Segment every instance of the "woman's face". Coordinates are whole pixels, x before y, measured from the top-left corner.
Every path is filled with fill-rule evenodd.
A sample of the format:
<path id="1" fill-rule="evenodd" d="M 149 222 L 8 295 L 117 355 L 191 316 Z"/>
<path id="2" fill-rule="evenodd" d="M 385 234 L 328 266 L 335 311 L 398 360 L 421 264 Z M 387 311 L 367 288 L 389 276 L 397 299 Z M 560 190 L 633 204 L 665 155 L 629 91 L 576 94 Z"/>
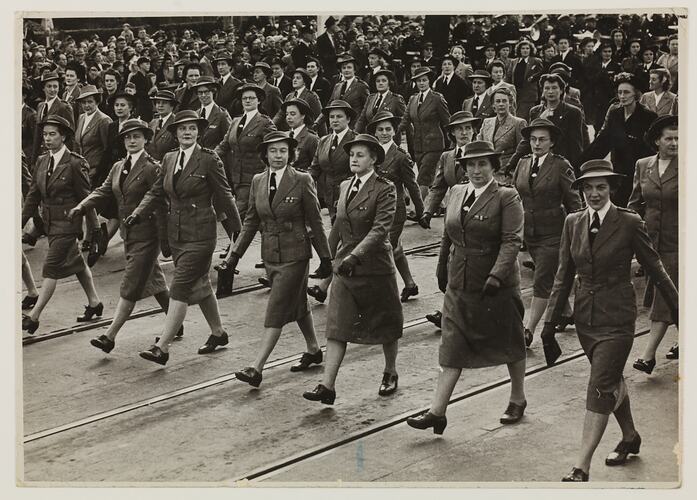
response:
<path id="1" fill-rule="evenodd" d="M 635 89 L 631 84 L 627 83 L 619 83 L 617 90 L 617 95 L 620 106 L 630 106 L 636 102 L 636 93 Z"/>
<path id="2" fill-rule="evenodd" d="M 650 73 L 649 78 L 649 86 L 651 91 L 658 91 L 662 90 L 662 82 L 663 82 L 660 76 L 656 73 Z"/>
<path id="3" fill-rule="evenodd" d="M 347 81 L 355 76 L 355 67 L 353 62 L 348 62 L 341 65 L 341 72 L 343 76 Z"/>
<path id="4" fill-rule="evenodd" d="M 451 54 L 457 59 L 461 61 L 462 60 L 464 55 L 461 48 L 460 47 L 456 47 L 452 49 Z"/>
<path id="5" fill-rule="evenodd" d="M 504 94 L 500 93 L 495 93 L 493 96 L 493 107 L 497 115 L 503 116 L 509 113 L 509 107 L 510 105 L 508 96 Z"/>
<path id="6" fill-rule="evenodd" d="M 504 73 L 504 69 L 499 66 L 495 66 L 491 68 L 491 73 L 492 79 L 494 84 L 496 84 L 503 80 Z"/>
<path id="7" fill-rule="evenodd" d="M 272 170 L 277 170 L 283 168 L 288 164 L 289 156 L 289 147 L 288 142 L 282 141 L 272 143 L 267 146 L 267 155 L 269 166 Z"/>
<path id="8" fill-rule="evenodd" d="M 458 147 L 461 147 L 471 142 L 474 136 L 474 129 L 471 123 L 465 123 L 456 125 L 451 128 L 451 132 L 455 139 Z"/>
<path id="9" fill-rule="evenodd" d="M 335 133 L 339 133 L 348 127 L 349 120 L 347 114 L 344 110 L 340 109 L 332 109 L 328 114 L 328 118 L 330 127 Z"/>
<path id="10" fill-rule="evenodd" d="M 529 56 L 530 54 L 530 46 L 526 43 L 522 45 L 519 48 L 520 57 L 525 58 Z"/>
<path id="11" fill-rule="evenodd" d="M 205 86 L 199 86 L 197 89 L 197 95 L 202 106 L 207 106 L 213 102 L 213 92 L 212 88 Z"/>
<path id="12" fill-rule="evenodd" d="M 59 126 L 53 125 L 44 125 L 42 135 L 45 147 L 49 150 L 53 151 L 57 151 L 64 145 L 65 138 Z"/>
<path id="13" fill-rule="evenodd" d="M 375 136 L 381 144 L 386 144 L 390 142 L 393 138 L 395 134 L 394 126 L 391 121 L 385 120 L 377 123 L 375 130 Z"/>
<path id="14" fill-rule="evenodd" d="M 645 64 L 649 64 L 653 63 L 654 59 L 654 52 L 651 50 L 645 50 L 642 55 L 643 63 Z"/>
<path id="15" fill-rule="evenodd" d="M 662 159 L 670 159 L 677 158 L 678 154 L 678 127 L 671 127 L 669 128 L 664 128 L 660 137 L 656 140 L 656 144 L 659 154 Z"/>
<path id="16" fill-rule="evenodd" d="M 155 101 L 155 108 L 159 116 L 165 116 L 171 113 L 173 109 L 173 102 L 166 100 L 159 99 Z"/>
<path id="17" fill-rule="evenodd" d="M 305 83 L 303 77 L 301 73 L 295 73 L 293 76 L 292 81 L 292 85 L 293 89 L 300 89 L 304 87 Z"/>
<path id="18" fill-rule="evenodd" d="M 116 98 L 113 105 L 116 117 L 125 119 L 129 117 L 131 113 L 131 104 L 127 99 L 123 98 Z"/>
<path id="19" fill-rule="evenodd" d="M 356 144 L 351 147 L 349 155 L 350 159 L 350 168 L 353 173 L 359 176 L 362 176 L 374 170 L 376 160 L 374 154 L 368 146 L 364 144 Z"/>
<path id="20" fill-rule="evenodd" d="M 93 96 L 89 96 L 80 100 L 80 104 L 84 113 L 91 114 L 97 109 L 97 101 Z"/>
<path id="21" fill-rule="evenodd" d="M 176 133 L 178 142 L 183 149 L 186 149 L 194 145 L 198 137 L 198 126 L 196 122 L 186 122 L 177 126 Z"/>
<path id="22" fill-rule="evenodd" d="M 384 75 L 380 75 L 375 79 L 375 83 L 376 89 L 379 92 L 385 92 L 390 89 L 389 88 L 389 81 L 388 77 Z"/>
<path id="23" fill-rule="evenodd" d="M 630 53 L 631 55 L 635 56 L 638 54 L 641 47 L 639 43 L 640 42 L 632 42 L 629 47 Z"/>
<path id="24" fill-rule="evenodd" d="M 484 52 L 485 57 L 488 61 L 489 60 L 494 58 L 496 54 L 495 49 L 494 47 L 487 47 Z"/>
<path id="25" fill-rule="evenodd" d="M 248 90 L 243 92 L 241 97 L 243 109 L 246 113 L 257 109 L 259 103 L 259 99 L 255 91 Z"/>
<path id="26" fill-rule="evenodd" d="M 65 82 L 66 86 L 72 86 L 76 84 L 77 82 L 77 76 L 74 70 L 67 70 L 66 69 L 64 79 L 65 77 Z"/>
<path id="27" fill-rule="evenodd" d="M 285 116 L 286 122 L 291 129 L 294 129 L 298 127 L 303 124 L 305 116 L 301 113 L 299 108 L 295 105 L 291 104 L 286 107 L 286 114 Z"/>
<path id="28" fill-rule="evenodd" d="M 368 64 L 370 68 L 373 68 L 379 65 L 379 56 L 375 54 L 370 54 L 368 57 Z"/>
<path id="29" fill-rule="evenodd" d="M 549 130 L 545 128 L 536 128 L 531 131 L 530 136 L 530 144 L 532 152 L 538 157 L 543 156 L 549 153 L 554 144 L 551 139 L 551 135 Z"/>
<path id="30" fill-rule="evenodd" d="M 144 149 L 146 142 L 145 136 L 142 130 L 135 130 L 130 132 L 129 132 L 124 135 L 124 144 L 126 151 L 130 154 L 134 154 Z"/>
<path id="31" fill-rule="evenodd" d="M 430 82 L 428 76 L 424 75 L 416 79 L 416 84 L 417 88 L 420 92 L 424 92 L 430 88 Z"/>
<path id="32" fill-rule="evenodd" d="M 583 182 L 583 194 L 587 205 L 594 210 L 598 210 L 604 207 L 610 199 L 611 189 L 608 179 L 604 177 L 585 179 Z"/>
<path id="33" fill-rule="evenodd" d="M 190 86 L 196 83 L 200 78 L 200 71 L 196 68 L 189 68 L 185 77 L 187 85 Z"/>
<path id="34" fill-rule="evenodd" d="M 490 157 L 480 157 L 478 158 L 471 158 L 466 161 L 466 170 L 471 183 L 477 188 L 484 187 L 488 182 L 492 180 L 494 171 Z"/>

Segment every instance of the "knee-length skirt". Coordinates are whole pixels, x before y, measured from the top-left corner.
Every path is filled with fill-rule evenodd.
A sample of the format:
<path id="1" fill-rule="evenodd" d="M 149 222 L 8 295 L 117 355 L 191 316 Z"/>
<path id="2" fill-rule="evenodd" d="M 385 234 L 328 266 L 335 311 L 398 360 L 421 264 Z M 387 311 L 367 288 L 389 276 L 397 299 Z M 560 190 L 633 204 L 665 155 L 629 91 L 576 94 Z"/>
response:
<path id="1" fill-rule="evenodd" d="M 560 237 L 554 237 L 543 239 L 526 239 L 525 242 L 529 253 L 535 265 L 533 281 L 533 296 L 537 298 L 549 299 L 551 292 L 559 260 L 560 242 Z"/>
<path id="2" fill-rule="evenodd" d="M 126 265 L 120 288 L 120 296 L 125 299 L 134 302 L 141 299 L 166 291 L 167 287 L 164 275 L 158 261 L 160 246 L 157 239 L 146 241 L 124 241 L 124 251 L 126 259 Z"/>
<path id="3" fill-rule="evenodd" d="M 658 321 L 672 324 L 673 321 L 670 309 L 663 298 L 661 294 L 650 281 L 647 284 L 647 295 L 650 295 L 650 300 L 648 301 L 651 306 L 650 319 L 653 321 Z M 678 269 L 679 259 L 679 254 L 676 252 L 660 252 L 662 262 L 669 276 L 678 290 L 679 285 L 679 273 Z"/>
<path id="4" fill-rule="evenodd" d="M 310 313 L 306 291 L 308 282 L 309 260 L 302 260 L 288 263 L 273 263 L 265 262 L 265 268 L 271 284 L 271 291 L 267 305 L 264 326 L 268 328 L 280 328 L 287 324 L 298 320 Z"/>
<path id="5" fill-rule="evenodd" d="M 213 293 L 209 275 L 213 252 L 215 251 L 216 239 L 209 239 L 200 241 L 189 242 L 169 241 L 175 268 L 170 290 L 170 298 L 192 305 L 199 303 Z"/>
<path id="6" fill-rule="evenodd" d="M 482 298 L 481 293 L 448 287 L 444 297 L 441 344 L 439 350 L 439 365 L 456 368 L 478 368 L 516 362 L 526 358 L 523 322 L 524 307 L 518 287 L 501 288 L 495 296 L 486 296 Z"/>
<path id="7" fill-rule="evenodd" d="M 43 264 L 42 274 L 44 278 L 57 279 L 62 279 L 73 275 L 86 269 L 86 264 L 82 255 L 79 250 L 77 238 L 77 234 L 63 234 L 59 235 L 49 235 L 48 240 L 49 248 Z"/>
<path id="8" fill-rule="evenodd" d="M 329 300 L 326 324 L 326 338 L 334 340 L 362 344 L 385 344 L 400 339 L 403 331 L 403 317 L 395 273 L 387 275 L 343 277 L 334 273 Z"/>

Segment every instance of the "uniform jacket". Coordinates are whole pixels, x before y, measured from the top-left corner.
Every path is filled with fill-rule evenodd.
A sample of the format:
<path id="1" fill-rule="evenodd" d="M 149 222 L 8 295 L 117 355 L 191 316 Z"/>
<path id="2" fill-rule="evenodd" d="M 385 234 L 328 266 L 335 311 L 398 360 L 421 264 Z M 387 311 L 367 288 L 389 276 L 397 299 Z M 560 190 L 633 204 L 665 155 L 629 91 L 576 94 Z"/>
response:
<path id="1" fill-rule="evenodd" d="M 41 203 L 40 213 L 45 225 L 47 235 L 82 234 L 82 217 L 75 217 L 71 222 L 67 218 L 68 212 L 90 193 L 90 183 L 88 173 L 89 168 L 85 159 L 76 153 L 66 149 L 59 163 L 55 165 L 52 176 L 47 181 L 47 175 L 50 159 L 50 154 L 42 155 L 37 161 L 32 183 L 23 205 L 22 212 L 22 227 L 30 217 L 32 217 Z M 87 220 L 96 220 L 96 214 L 92 212 Z"/>
<path id="2" fill-rule="evenodd" d="M 499 278 L 502 287 L 520 287 L 520 274 L 517 259 L 523 235 L 523 207 L 519 196 L 514 188 L 502 185 L 495 180 L 489 186 L 475 201 L 466 214 L 462 209 L 469 184 L 459 184 L 452 187 L 444 222 L 444 230 L 440 251 L 439 264 L 448 263 L 448 288 L 480 292 L 489 275 Z"/>
<path id="3" fill-rule="evenodd" d="M 578 191 L 570 186 L 575 180 L 573 168 L 564 157 L 549 152 L 544 161 L 539 167 L 539 171 L 531 187 L 529 182 L 533 159 L 533 154 L 525 155 L 518 163 L 513 175 L 513 183 L 522 200 L 525 214 L 524 223 L 524 235 L 526 239 L 533 238 L 560 237 L 566 215 L 583 207 Z"/>
<path id="4" fill-rule="evenodd" d="M 86 128 L 84 127 L 85 117 L 84 113 L 79 116 L 75 137 L 75 149 L 87 160 L 90 170 L 90 179 L 103 178 L 111 165 L 109 162 L 109 156 L 107 153 L 109 124 L 113 121 L 98 109 Z"/>
<path id="5" fill-rule="evenodd" d="M 266 167 L 261 159 L 257 150 L 258 145 L 262 142 L 265 135 L 276 129 L 268 116 L 258 112 L 244 127 L 241 134 L 238 134 L 238 125 L 243 117 L 234 118 L 223 139 L 214 150 L 222 159 L 225 165 L 225 170 L 233 185 L 233 189 L 238 185 L 250 185 L 254 175 L 263 171 Z"/>
<path id="6" fill-rule="evenodd" d="M 274 79 L 272 76 L 269 84 L 278 88 L 282 96 L 284 96 L 293 91 L 292 82 L 288 76 L 284 74 L 279 80 L 278 84 L 274 85 Z"/>
<path id="7" fill-rule="evenodd" d="M 239 255 L 243 255 L 251 243 L 257 231 L 261 231 L 261 256 L 265 263 L 285 263 L 310 259 L 312 255 L 311 242 L 321 258 L 330 258 L 329 246 L 324 231 L 317 195 L 312 177 L 307 173 L 298 171 L 288 165 L 278 186 L 272 204 L 269 203 L 269 170 L 254 176 L 250 191 L 249 206 L 240 235 L 233 246 L 232 251 Z M 307 230 L 308 226 L 312 232 L 312 238 Z"/>
<path id="8" fill-rule="evenodd" d="M 336 219 L 329 236 L 330 251 L 335 255 L 335 269 L 350 254 L 358 258 L 359 264 L 355 267 L 354 276 L 390 275 L 395 271 L 392 245 L 389 240 L 389 231 L 393 222 L 396 206 L 396 193 L 394 185 L 389 181 L 374 173 L 347 206 L 347 199 L 351 178 L 341 182 Z"/>
<path id="9" fill-rule="evenodd" d="M 235 91 L 240 84 L 241 86 L 241 81 L 231 75 L 223 85 L 221 77 L 220 82 L 220 87 L 214 99 L 217 104 L 228 111 L 231 117 L 239 115 L 241 110 L 241 106 L 238 99 L 235 98 Z"/>
<path id="10" fill-rule="evenodd" d="M 463 104 L 465 99 L 473 95 L 471 84 L 467 81 L 455 74 L 451 74 L 448 85 L 446 86 L 442 75 L 437 78 L 434 83 L 433 89 L 443 95 L 448 105 L 449 112 L 452 114 L 463 109 Z"/>
<path id="11" fill-rule="evenodd" d="M 332 91 L 332 86 L 329 80 L 318 75 L 314 83 L 310 85 L 310 90 L 317 94 L 323 107 L 327 105 Z"/>
<path id="12" fill-rule="evenodd" d="M 418 218 L 423 212 L 424 206 L 413 168 L 413 162 L 408 153 L 395 144 L 392 144 L 388 151 L 382 164 L 378 165 L 376 172 L 393 183 L 396 190 L 396 208 L 393 224 L 402 224 L 406 221 L 407 217 L 405 201 L 405 189 L 407 190 L 415 208 L 415 212 Z"/>
<path id="13" fill-rule="evenodd" d="M 669 91 L 665 91 L 662 95 L 658 103 L 658 107 L 656 104 L 655 92 L 651 91 L 642 95 L 640 102 L 644 106 L 651 111 L 655 112 L 659 116 L 670 115 L 673 104 L 678 100 L 677 95 Z"/>
<path id="14" fill-rule="evenodd" d="M 297 98 L 304 100 L 309 105 L 312 112 L 312 118 L 315 122 L 321 115 L 322 105 L 318 95 L 305 87 Z M 285 131 L 289 130 L 282 108 L 279 109 L 273 118 L 273 122 L 277 129 Z M 292 91 L 286 95 L 284 102 L 294 98 L 294 91 Z"/>
<path id="15" fill-rule="evenodd" d="M 214 103 L 209 116 L 206 117 L 209 123 L 202 135 L 199 138 L 199 143 L 206 148 L 215 148 L 223 139 L 229 128 L 231 121 L 231 119 L 227 111 Z M 200 116 L 201 108 L 198 111 Z"/>
<path id="16" fill-rule="evenodd" d="M 443 200 L 448 189 L 457 184 L 467 182 L 467 174 L 465 169 L 455 160 L 456 148 L 453 149 L 443 152 L 438 161 L 435 178 L 429 189 L 425 202 L 425 211 L 433 214 L 438 208 Z"/>
<path id="17" fill-rule="evenodd" d="M 32 162 L 37 161 L 38 157 L 46 153 L 46 150 L 43 143 L 42 128 L 38 125 L 43 119 L 50 115 L 57 115 L 65 117 L 74 129 L 75 119 L 72 106 L 66 102 L 56 98 L 49 109 L 47 110 L 45 101 L 41 101 L 37 106 L 36 125 L 33 141 L 32 153 L 30 157 Z"/>
<path id="18" fill-rule="evenodd" d="M 441 94 L 431 90 L 427 94 L 422 105 L 418 104 L 419 93 L 412 95 L 401 123 L 399 129 L 404 130 L 413 137 L 414 152 L 422 152 L 443 151 L 446 147 L 446 137 L 443 131 L 447 128 L 450 117 L 447 103 Z"/>
<path id="19" fill-rule="evenodd" d="M 333 213 L 334 207 L 338 199 L 338 187 L 342 181 L 351 176 L 348 154 L 342 149 L 344 144 L 354 139 L 356 135 L 353 130 L 349 129 L 339 143 L 335 150 L 331 151 L 331 145 L 333 134 L 326 135 L 320 138 L 318 144 L 310 169 L 311 174 L 317 181 L 324 180 L 324 193 L 321 193 L 324 200 L 327 205 Z"/>
<path id="20" fill-rule="evenodd" d="M 645 220 L 654 248 L 661 254 L 679 251 L 678 240 L 679 229 L 678 180 L 678 162 L 677 158 L 670 162 L 663 175 L 659 177 L 658 154 L 637 161 L 633 184 L 633 190 L 627 207 L 636 211 Z"/>
<path id="21" fill-rule="evenodd" d="M 343 82 L 337 82 L 332 91 L 329 102 L 340 99 L 348 103 L 357 115 L 351 121 L 349 127 L 354 128 L 358 116 L 361 112 L 369 95 L 369 89 L 368 84 L 356 76 L 354 80 L 342 97 L 341 90 Z"/>
<path id="22" fill-rule="evenodd" d="M 96 187 L 102 184 L 109 172 L 111 166 L 119 160 L 125 158 L 126 152 L 123 139 L 119 135 L 119 122 L 118 119 L 108 124 L 107 137 L 108 144 L 105 155 L 104 163 L 106 164 L 106 168 L 100 169 L 95 177 L 91 178 L 92 185 Z"/>
<path id="23" fill-rule="evenodd" d="M 395 116 L 400 118 L 405 114 L 406 108 L 406 103 L 404 99 L 400 94 L 396 94 L 389 90 L 383 99 L 378 110 L 374 109 L 376 103 L 379 95 L 377 92 L 369 95 L 364 105 L 356 122 L 355 131 L 358 133 L 366 133 L 367 126 L 372 120 L 375 114 L 380 111 L 389 111 Z"/>
<path id="24" fill-rule="evenodd" d="M 259 111 L 271 118 L 276 116 L 283 101 L 282 94 L 278 87 L 276 87 L 266 82 L 263 88 L 266 94 L 265 98 L 259 105 Z"/>
<path id="25" fill-rule="evenodd" d="M 575 288 L 574 316 L 576 323 L 598 327 L 634 325 L 637 315 L 635 291 L 631 279 L 631 263 L 634 255 L 644 268 L 647 275 L 661 292 L 667 304 L 677 311 L 678 293 L 666 272 L 657 253 L 652 246 L 645 224 L 635 212 L 612 205 L 606 215 L 591 247 L 589 237 L 590 215 L 587 209 L 570 214 L 565 221 L 562 235 L 558 268 L 547 311 L 547 321 L 559 320 L 576 277 L 578 282 Z"/>
<path id="26" fill-rule="evenodd" d="M 143 214 L 141 222 L 131 227 L 127 227 L 124 223 L 125 219 L 132 213 L 155 183 L 160 172 L 160 165 L 144 151 L 131 169 L 121 188 L 121 181 L 124 159 L 119 161 L 114 164 L 103 184 L 95 189 L 89 196 L 80 202 L 81 206 L 87 209 L 99 208 L 113 198 L 117 203 L 120 222 L 120 233 L 123 240 L 128 241 L 149 241 L 155 239 L 164 239 L 166 235 L 166 206 L 163 199 L 158 200 L 150 214 Z"/>
<path id="27" fill-rule="evenodd" d="M 67 91 L 67 89 L 64 89 L 63 92 L 62 100 L 71 106 L 73 112 L 73 116 L 71 124 L 75 124 L 81 111 L 81 107 L 77 101 L 77 99 L 81 92 L 81 85 L 78 83 L 71 91 Z"/>
<path id="28" fill-rule="evenodd" d="M 495 113 L 492 106 L 491 97 L 488 92 L 485 91 L 479 98 L 479 105 L 477 109 L 476 113 L 473 113 L 474 116 L 480 118 L 486 118 L 491 117 L 495 115 Z M 464 100 L 462 110 L 472 112 L 473 110 L 474 95 Z"/>
<path id="29" fill-rule="evenodd" d="M 292 165 L 297 171 L 309 172 L 313 160 L 319 144 L 319 138 L 317 134 L 306 126 L 305 126 L 295 138 L 298 142 L 296 149 L 296 158 Z"/>
<path id="30" fill-rule="evenodd" d="M 541 60 L 533 56 L 529 56 L 524 75 L 524 80 L 520 83 L 514 81 L 514 77 L 516 69 L 521 62 L 520 58 L 511 66 L 511 80 L 516 87 L 517 91 L 517 102 L 537 102 L 539 97 L 538 90 L 538 81 L 543 71 L 543 65 Z"/>
<path id="31" fill-rule="evenodd" d="M 167 233 L 169 241 L 190 242 L 216 239 L 216 213 L 213 208 L 212 201 L 215 196 L 216 204 L 231 222 L 233 232 L 239 231 L 241 227 L 240 217 L 225 174 L 222 162 L 216 153 L 210 149 L 202 148 L 197 144 L 189 160 L 181 174 L 176 189 L 173 183 L 173 176 L 180 150 L 172 151 L 164 155 L 160 173 L 152 187 L 145 195 L 133 213 L 144 219 L 166 198 L 169 203 L 167 223 Z"/>
<path id="32" fill-rule="evenodd" d="M 482 140 L 492 142 L 496 151 L 501 151 L 500 161 L 502 166 L 507 165 L 516 148 L 522 139 L 522 130 L 527 124 L 525 120 L 509 114 L 503 124 L 501 124 L 495 132 L 497 116 L 484 119 L 481 126 L 478 136 L 478 140 Z"/>
<path id="33" fill-rule="evenodd" d="M 154 131 L 153 139 L 146 145 L 146 150 L 156 161 L 161 161 L 164 155 L 164 154 L 179 146 L 176 137 L 168 131 L 167 126 L 173 122 L 174 118 L 174 113 L 171 113 L 166 122 L 165 121 L 160 129 L 159 124 L 159 118 L 154 118 L 149 124 L 150 128 Z"/>
<path id="34" fill-rule="evenodd" d="M 175 97 L 179 103 L 174 110 L 176 112 L 184 110 L 198 110 L 201 106 L 200 100 L 199 100 L 195 89 L 191 89 L 185 84 L 175 90 Z"/>

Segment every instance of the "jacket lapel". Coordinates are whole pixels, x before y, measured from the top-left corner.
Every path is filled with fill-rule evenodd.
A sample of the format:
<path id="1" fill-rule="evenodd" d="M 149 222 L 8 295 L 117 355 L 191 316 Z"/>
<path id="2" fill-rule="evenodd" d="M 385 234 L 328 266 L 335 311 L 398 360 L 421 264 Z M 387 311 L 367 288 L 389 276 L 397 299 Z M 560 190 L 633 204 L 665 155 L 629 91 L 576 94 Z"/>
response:
<path id="1" fill-rule="evenodd" d="M 131 168 L 130 172 L 124 183 L 124 192 L 128 190 L 128 187 L 142 170 L 146 161 L 146 153 L 144 150 L 136 162 Z M 120 172 L 119 178 L 121 174 Z"/>
<path id="2" fill-rule="evenodd" d="M 180 175 L 177 187 L 179 190 L 184 182 L 185 183 L 192 173 L 198 170 L 201 151 L 201 148 L 199 144 L 196 144 L 190 158 L 186 164 Z M 177 156 L 181 153 L 177 152 Z"/>
<path id="3" fill-rule="evenodd" d="M 498 189 L 498 184 L 495 179 L 484 192 L 478 197 L 475 200 L 469 211 L 464 215 L 463 220 L 463 226 L 476 214 L 482 210 L 489 202 L 493 198 L 494 194 Z"/>
<path id="4" fill-rule="evenodd" d="M 379 167 L 380 170 L 384 172 L 388 172 L 390 168 L 389 168 L 395 159 L 396 157 L 396 145 L 392 144 L 386 153 L 385 158 L 383 162 Z"/>
<path id="5" fill-rule="evenodd" d="M 552 168 L 552 163 L 553 159 L 550 152 L 548 153 L 545 159 L 539 167 L 538 175 L 533 181 L 533 187 L 538 189 L 540 185 L 544 183 L 547 176 L 550 172 Z M 529 177 L 529 171 L 528 173 L 528 179 Z"/>
<path id="6" fill-rule="evenodd" d="M 84 127 L 85 115 L 81 114 L 78 119 L 78 123 L 77 125 L 75 137 L 76 141 L 77 142 L 81 144 L 82 142 L 82 138 L 85 132 Z"/>
<path id="7" fill-rule="evenodd" d="M 606 215 L 594 240 L 592 248 L 592 252 L 594 255 L 597 251 L 612 235 L 617 230 L 619 218 L 617 208 L 613 205 L 611 205 Z"/>
<path id="8" fill-rule="evenodd" d="M 55 181 L 55 179 L 59 177 L 67 167 L 69 163 L 70 154 L 70 150 L 66 148 L 64 153 L 58 165 L 54 166 L 54 171 L 47 183 L 47 191 Z"/>
<path id="9" fill-rule="evenodd" d="M 168 125 L 173 121 L 174 113 L 171 113 L 167 120 L 164 122 L 162 128 L 159 129 L 156 134 L 156 138 L 159 139 L 167 130 Z"/>
<path id="10" fill-rule="evenodd" d="M 585 209 L 577 221 L 576 233 L 578 237 L 581 253 L 585 255 L 589 261 L 592 260 L 592 251 L 590 246 L 589 233 L 589 213 L 588 209 Z M 577 241 L 576 238 L 572 238 L 572 242 Z"/>
<path id="11" fill-rule="evenodd" d="M 660 186 L 661 182 L 659 174 L 658 163 L 658 155 L 654 155 L 651 159 L 647 166 L 647 177 L 654 183 L 658 186 Z"/>
<path id="12" fill-rule="evenodd" d="M 419 106 L 417 110 L 419 114 L 423 114 L 426 110 L 431 104 L 435 99 L 434 95 L 433 94 L 433 90 L 429 91 L 424 99 L 424 102 Z M 417 101 L 417 106 L 418 104 L 418 99 Z"/>
<path id="13" fill-rule="evenodd" d="M 375 185 L 377 173 L 374 173 L 366 182 L 365 184 L 350 202 L 347 207 L 347 212 L 351 211 L 357 207 L 363 202 L 369 198 L 370 194 L 373 190 Z"/>
<path id="14" fill-rule="evenodd" d="M 280 204 L 295 185 L 297 181 L 294 169 L 288 165 L 284 174 L 277 189 L 273 202 L 271 206 L 272 211 L 276 210 Z"/>
<path id="15" fill-rule="evenodd" d="M 669 164 L 664 173 L 660 178 L 660 183 L 664 183 L 678 176 L 678 163 L 677 158 L 673 158 Z"/>
<path id="16" fill-rule="evenodd" d="M 499 139 L 505 135 L 510 130 L 513 128 L 513 121 L 510 116 L 506 119 L 505 123 L 501 124 L 495 134 L 493 138 L 495 143 Z"/>
<path id="17" fill-rule="evenodd" d="M 245 125 L 242 131 L 243 135 L 245 133 L 250 134 L 256 127 L 260 125 L 261 121 L 261 113 L 257 112 L 255 115 L 249 122 L 245 123 Z"/>

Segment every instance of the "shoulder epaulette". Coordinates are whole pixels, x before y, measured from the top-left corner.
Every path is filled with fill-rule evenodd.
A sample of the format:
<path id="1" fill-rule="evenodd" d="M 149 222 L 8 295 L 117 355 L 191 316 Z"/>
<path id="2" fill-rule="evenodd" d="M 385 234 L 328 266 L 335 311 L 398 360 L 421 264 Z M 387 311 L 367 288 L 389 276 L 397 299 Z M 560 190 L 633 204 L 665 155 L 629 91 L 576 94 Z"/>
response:
<path id="1" fill-rule="evenodd" d="M 569 211 L 568 214 L 580 212 L 586 209 L 586 207 L 582 207 L 575 210 Z"/>
<path id="2" fill-rule="evenodd" d="M 209 148 L 203 147 L 201 147 L 201 150 L 204 152 L 211 154 L 215 154 L 215 151 Z"/>
<path id="3" fill-rule="evenodd" d="M 169 152 L 174 152 L 179 150 L 179 147 L 178 146 L 168 151 Z"/>
<path id="4" fill-rule="evenodd" d="M 527 154 L 521 157 L 523 158 L 520 159 L 525 158 L 529 158 L 533 156 L 531 152 L 530 154 Z"/>
<path id="5" fill-rule="evenodd" d="M 391 181 L 385 177 L 380 173 L 376 172 L 376 180 L 384 183 L 389 185 L 393 184 L 392 181 Z"/>
<path id="6" fill-rule="evenodd" d="M 639 214 L 635 211 L 631 209 L 624 207 L 617 206 L 617 208 L 620 212 L 621 211 L 637 215 Z"/>
<path id="7" fill-rule="evenodd" d="M 76 152 L 72 151 L 70 151 L 70 153 L 71 155 L 83 160 L 85 160 L 85 157 Z"/>

